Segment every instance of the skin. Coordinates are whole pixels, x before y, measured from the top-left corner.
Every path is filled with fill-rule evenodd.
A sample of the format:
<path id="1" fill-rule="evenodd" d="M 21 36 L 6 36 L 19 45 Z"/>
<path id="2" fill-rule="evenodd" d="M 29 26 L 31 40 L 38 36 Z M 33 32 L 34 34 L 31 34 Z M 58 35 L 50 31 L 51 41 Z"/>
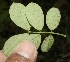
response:
<path id="1" fill-rule="evenodd" d="M 26 41 L 21 43 L 15 48 L 15 49 L 12 54 L 8 57 L 5 56 L 2 50 L 0 50 L 0 62 L 36 62 L 37 55 L 38 53 L 36 48 L 35 45 L 28 41 Z M 26 53 L 24 56 L 24 54 L 20 54 L 21 52 L 24 53 L 22 52 Z"/>

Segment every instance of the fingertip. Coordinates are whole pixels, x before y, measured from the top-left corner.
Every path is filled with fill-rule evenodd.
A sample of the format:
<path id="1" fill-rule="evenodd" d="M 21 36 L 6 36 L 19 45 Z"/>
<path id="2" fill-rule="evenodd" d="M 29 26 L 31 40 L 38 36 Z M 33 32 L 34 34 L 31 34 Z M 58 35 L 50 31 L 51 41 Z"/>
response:
<path id="1" fill-rule="evenodd" d="M 36 62 L 37 57 L 38 53 L 36 49 L 33 56 L 31 59 L 32 62 Z"/>
<path id="2" fill-rule="evenodd" d="M 2 50 L 0 50 L 0 62 L 5 62 L 6 58 L 7 58 L 4 54 Z"/>
<path id="3" fill-rule="evenodd" d="M 17 53 L 28 59 L 29 59 L 33 62 L 35 62 L 37 57 L 38 52 L 37 51 L 36 47 L 35 46 L 32 42 L 28 41 L 25 41 L 23 42 L 19 45 L 17 46 L 13 53 Z"/>

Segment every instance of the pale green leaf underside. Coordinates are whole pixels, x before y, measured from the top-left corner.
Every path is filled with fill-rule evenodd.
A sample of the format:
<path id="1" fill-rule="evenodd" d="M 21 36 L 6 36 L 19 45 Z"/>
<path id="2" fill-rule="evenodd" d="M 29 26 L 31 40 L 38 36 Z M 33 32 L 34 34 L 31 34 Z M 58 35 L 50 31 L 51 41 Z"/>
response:
<path id="1" fill-rule="evenodd" d="M 57 28 L 58 24 L 59 26 L 60 19 L 61 17 L 60 12 L 58 8 L 53 8 L 55 7 L 51 8 L 47 13 L 46 18 L 46 23 L 47 25 L 50 30 L 55 30 L 53 29 Z"/>
<path id="2" fill-rule="evenodd" d="M 11 20 L 18 26 L 26 30 L 30 30 L 30 26 L 27 20 L 25 13 L 25 6 L 23 4 L 19 3 L 13 3 L 10 7 L 9 12 Z"/>
<path id="3" fill-rule="evenodd" d="M 30 41 L 34 44 L 35 44 L 36 48 L 38 49 L 39 46 L 41 42 L 41 35 L 37 34 L 30 34 L 30 35 L 26 33 L 22 34 L 15 35 L 9 38 L 5 43 L 3 49 L 4 53 L 7 57 L 11 55 L 13 51 L 16 47 L 18 45 L 25 40 L 29 40 Z"/>
<path id="4" fill-rule="evenodd" d="M 44 16 L 43 12 L 41 8 L 38 4 L 32 2 L 30 3 L 26 6 L 26 15 L 30 24 L 36 29 L 38 30 L 42 30 L 42 29 L 44 25 Z"/>
<path id="5" fill-rule="evenodd" d="M 50 49 L 54 42 L 54 39 L 52 35 L 49 35 L 49 36 L 45 38 L 41 46 L 42 53 L 43 52 L 48 52 L 49 48 Z"/>

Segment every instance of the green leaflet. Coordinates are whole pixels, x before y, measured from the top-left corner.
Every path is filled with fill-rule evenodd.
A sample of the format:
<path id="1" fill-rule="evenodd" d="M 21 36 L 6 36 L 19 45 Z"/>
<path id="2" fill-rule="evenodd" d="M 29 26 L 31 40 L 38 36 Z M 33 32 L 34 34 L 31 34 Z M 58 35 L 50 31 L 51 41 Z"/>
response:
<path id="1" fill-rule="evenodd" d="M 32 41 L 33 45 L 34 43 L 37 49 L 38 49 L 39 46 L 41 42 L 41 35 L 37 34 L 30 34 L 30 35 L 26 33 L 22 34 L 15 35 L 9 38 L 5 43 L 3 49 L 4 53 L 7 57 L 11 55 L 13 51 L 16 47 L 16 46 L 20 44 L 20 42 L 24 42 L 22 41 L 27 40 Z"/>
<path id="2" fill-rule="evenodd" d="M 37 49 L 39 48 L 41 41 L 41 35 L 39 34 L 30 34 L 29 39 L 32 40 L 32 41 L 35 45 Z"/>
<path id="3" fill-rule="evenodd" d="M 58 24 L 59 26 L 60 19 L 61 17 L 60 12 L 58 8 L 53 8 L 55 7 L 51 8 L 47 13 L 46 18 L 46 23 L 47 25 L 50 30 L 55 30 L 53 29 L 57 28 Z"/>
<path id="4" fill-rule="evenodd" d="M 26 30 L 30 30 L 30 26 L 31 27 L 28 22 L 25 14 L 25 6 L 23 4 L 19 3 L 13 3 L 10 7 L 9 12 L 11 20 L 18 26 Z"/>
<path id="5" fill-rule="evenodd" d="M 42 29 L 44 25 L 44 16 L 43 12 L 41 8 L 38 4 L 32 2 L 30 3 L 26 6 L 26 15 L 30 24 L 36 29 L 38 30 L 42 30 Z"/>
<path id="6" fill-rule="evenodd" d="M 41 46 L 42 53 L 43 52 L 48 52 L 49 48 L 50 49 L 54 42 L 54 39 L 52 35 L 49 35 L 49 36 L 45 38 Z"/>

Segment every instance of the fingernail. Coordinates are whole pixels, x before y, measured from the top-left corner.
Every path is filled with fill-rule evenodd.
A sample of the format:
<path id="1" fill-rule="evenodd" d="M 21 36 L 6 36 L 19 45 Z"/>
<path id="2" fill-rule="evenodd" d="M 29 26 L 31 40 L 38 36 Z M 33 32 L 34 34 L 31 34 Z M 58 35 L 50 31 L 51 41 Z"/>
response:
<path id="1" fill-rule="evenodd" d="M 18 49 L 21 51 L 16 52 L 19 54 L 24 57 L 28 59 L 32 58 L 36 50 L 36 48 L 34 44 L 30 42 L 25 42 L 23 43 L 19 46 L 23 48 Z"/>
<path id="2" fill-rule="evenodd" d="M 27 59 L 16 53 L 14 53 L 12 54 L 7 58 L 5 62 L 26 62 L 31 61 Z"/>

